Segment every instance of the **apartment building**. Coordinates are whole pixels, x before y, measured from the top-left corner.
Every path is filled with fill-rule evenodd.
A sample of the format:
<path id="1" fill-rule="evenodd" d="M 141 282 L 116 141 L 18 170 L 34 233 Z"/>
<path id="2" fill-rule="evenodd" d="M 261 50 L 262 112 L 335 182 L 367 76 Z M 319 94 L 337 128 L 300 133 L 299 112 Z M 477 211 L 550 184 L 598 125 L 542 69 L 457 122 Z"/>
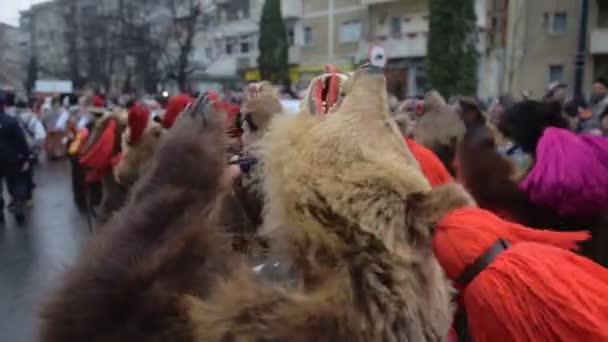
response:
<path id="1" fill-rule="evenodd" d="M 407 0 L 403 1 L 391 0 L 363 0 L 362 4 L 366 6 L 367 18 L 367 35 L 360 45 L 360 54 L 365 54 L 371 46 L 376 45 L 383 46 L 387 56 L 387 79 L 389 91 L 400 98 L 419 96 L 425 92 L 427 84 L 425 74 L 424 57 L 426 56 L 429 26 L 429 0 Z"/>
<path id="2" fill-rule="evenodd" d="M 0 23 L 0 89 L 23 91 L 23 82 L 26 72 L 26 66 L 23 62 L 23 57 L 27 50 L 27 42 L 26 38 L 18 28 L 4 23 Z"/>
<path id="3" fill-rule="evenodd" d="M 563 82 L 572 88 L 574 84 L 575 67 L 579 36 L 582 1 L 558 0 L 529 1 L 523 0 L 509 0 L 508 5 L 508 25 L 505 61 L 505 73 L 501 88 L 502 92 L 517 96 L 523 91 L 528 91 L 535 97 L 543 97 L 548 85 L 554 82 Z M 606 62 L 605 56 L 608 51 L 608 33 L 605 29 L 606 25 L 606 5 L 598 5 L 603 1 L 589 0 L 589 27 L 591 32 L 590 51 L 585 58 L 585 90 L 588 91 L 594 74 L 594 63 L 600 65 Z"/>
<path id="4" fill-rule="evenodd" d="M 30 9 L 21 12 L 20 21 L 20 30 L 26 35 L 28 55 L 23 57 L 25 63 L 32 56 L 36 56 L 39 68 L 38 71 L 40 78 L 50 78 L 59 77 L 58 73 L 67 70 L 68 66 L 68 61 L 66 53 L 65 26 L 63 9 L 58 1 L 49 1 L 33 5 Z"/>
<path id="5" fill-rule="evenodd" d="M 337 64 L 342 71 L 352 70 L 355 65 L 365 58 L 367 53 L 361 53 L 360 42 L 365 39 L 365 30 L 366 6 L 359 0 L 308 0 L 303 2 L 301 22 L 301 38 L 298 42 L 301 46 L 300 75 L 304 84 L 308 82 L 313 76 L 323 71 L 325 63 Z"/>
<path id="6" fill-rule="evenodd" d="M 259 37 L 259 22 L 261 17 L 264 0 L 220 0 L 211 9 L 215 14 L 215 18 L 199 37 L 197 43 L 198 49 L 195 54 L 208 63 L 204 72 L 198 75 L 200 79 L 200 87 L 210 87 L 215 81 L 243 79 L 247 81 L 260 80 L 260 74 L 257 68 L 257 59 L 259 55 L 258 43 Z M 290 74 L 293 83 L 297 83 L 299 79 L 298 66 L 300 59 L 300 48 L 296 42 L 300 31 L 299 22 L 302 11 L 302 0 L 281 0 L 283 18 L 286 25 L 290 42 L 289 55 L 289 62 L 292 66 Z"/>
<path id="7" fill-rule="evenodd" d="M 601 75 L 605 77 L 608 75 L 608 2 L 604 1 L 598 0 L 597 4 L 593 4 L 594 8 L 590 11 L 590 44 L 589 48 L 591 56 L 591 61 L 593 69 L 593 75 L 596 77 Z"/>

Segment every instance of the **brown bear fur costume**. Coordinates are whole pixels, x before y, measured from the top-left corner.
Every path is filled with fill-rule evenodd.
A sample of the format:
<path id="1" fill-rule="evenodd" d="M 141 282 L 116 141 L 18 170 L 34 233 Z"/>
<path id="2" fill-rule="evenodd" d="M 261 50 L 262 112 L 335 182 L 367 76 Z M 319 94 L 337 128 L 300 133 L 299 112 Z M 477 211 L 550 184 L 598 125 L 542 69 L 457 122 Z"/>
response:
<path id="1" fill-rule="evenodd" d="M 129 202 L 112 220 L 108 228 L 93 240 L 77 263 L 64 277 L 62 286 L 50 297 L 43 310 L 42 341 L 311 341 L 444 341 L 451 322 L 450 287 L 431 253 L 431 237 L 434 220 L 448 210 L 473 203 L 460 187 L 452 185 L 431 190 L 402 140 L 388 120 L 386 93 L 376 97 L 365 96 L 372 89 L 385 89 L 385 79 L 363 70 L 355 75 L 339 110 L 325 118 L 299 116 L 290 122 L 281 120 L 273 125 L 263 145 L 271 150 L 263 154 L 269 216 L 277 242 L 289 254 L 301 275 L 300 285 L 286 287 L 270 284 L 258 278 L 237 254 L 231 253 L 229 239 L 217 224 L 218 195 L 225 185 L 222 121 L 209 105 L 201 112 L 195 107 L 169 134 L 150 170 L 135 187 Z M 308 123 L 304 135 L 289 135 L 284 129 L 298 133 L 302 119 Z M 271 153 L 284 143 L 285 156 Z"/>
<path id="2" fill-rule="evenodd" d="M 132 186 L 141 176 L 150 165 L 156 150 L 160 145 L 165 135 L 165 131 L 161 124 L 150 119 L 147 125 L 141 136 L 135 140 L 130 138 L 130 128 L 125 129 L 121 136 L 122 158 L 114 168 L 113 173 L 115 178 L 118 183 L 126 187 Z"/>
<path id="3" fill-rule="evenodd" d="M 103 223 L 116 211 L 123 205 L 126 199 L 127 189 L 116 181 L 111 171 L 102 180 L 102 197 L 101 202 L 98 208 L 98 219 L 99 223 Z M 85 155 L 98 140 L 111 120 L 117 122 L 113 149 L 113 154 L 117 154 L 121 152 L 121 135 L 127 126 L 127 119 L 128 115 L 126 110 L 122 109 L 116 109 L 110 112 L 107 112 L 95 122 L 90 136 L 85 146 L 81 155 Z"/>
<path id="4" fill-rule="evenodd" d="M 465 127 L 459 115 L 459 111 L 458 106 L 446 103 L 443 97 L 436 91 L 431 91 L 425 96 L 424 103 L 424 112 L 418 117 L 413 135 L 416 142 L 432 150 L 440 159 L 451 173 L 455 174 L 453 163 L 455 155 L 456 146 L 461 140 L 465 132 Z"/>

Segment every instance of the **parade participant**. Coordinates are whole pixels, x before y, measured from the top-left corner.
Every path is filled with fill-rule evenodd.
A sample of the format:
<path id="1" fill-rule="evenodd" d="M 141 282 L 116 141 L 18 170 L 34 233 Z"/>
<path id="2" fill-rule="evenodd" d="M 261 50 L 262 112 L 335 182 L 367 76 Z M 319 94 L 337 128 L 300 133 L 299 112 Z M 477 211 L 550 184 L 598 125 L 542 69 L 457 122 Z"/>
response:
<path id="1" fill-rule="evenodd" d="M 586 232 L 568 233 L 535 230 L 502 220 L 492 213 L 478 208 L 471 207 L 454 210 L 437 221 L 433 244 L 433 251 L 448 276 L 460 291 L 460 304 L 463 310 L 456 325 L 461 336 L 468 335 L 471 341 L 482 342 L 499 340 L 503 342 L 608 341 L 608 270 L 568 250 L 576 248 L 577 244 L 590 236 Z"/>
<path id="2" fill-rule="evenodd" d="M 126 129 L 128 120 L 128 115 L 127 111 L 121 108 L 115 108 L 112 112 L 107 112 L 98 119 L 95 120 L 94 125 L 88 140 L 80 155 L 79 162 L 86 169 L 85 182 L 90 185 L 101 184 L 101 198 L 97 218 L 100 223 L 104 222 L 116 211 L 121 207 L 126 199 L 126 189 L 116 182 L 112 170 L 118 161 L 121 151 L 121 134 Z"/>
<path id="3" fill-rule="evenodd" d="M 36 114 L 29 110 L 26 101 L 19 99 L 16 104 L 16 116 L 24 132 L 31 153 L 29 157 L 29 167 L 25 173 L 27 179 L 28 197 L 27 205 L 29 206 L 33 205 L 33 191 L 35 187 L 34 180 L 34 168 L 38 161 L 39 154 L 42 150 L 44 146 L 44 142 L 46 138 L 46 132 L 42 123 Z"/>
<path id="4" fill-rule="evenodd" d="M 568 130 L 569 124 L 562 114 L 558 103 L 526 100 L 513 106 L 502 115 L 499 127 L 502 132 L 532 158 L 532 166 L 523 172 L 519 171 L 512 162 L 497 153 L 494 139 L 482 123 L 468 124 L 467 133 L 459 149 L 459 178 L 476 199 L 480 206 L 511 220 L 528 226 L 543 228 L 592 230 L 592 240 L 583 245 L 583 253 L 601 264 L 608 264 L 606 250 L 608 239 L 604 216 L 608 211 L 608 184 L 603 176 L 608 170 L 602 160 L 608 160 L 608 142 L 605 138 L 586 135 L 576 135 Z M 477 110 L 477 118 L 483 121 L 483 115 Z"/>
<path id="5" fill-rule="evenodd" d="M 52 101 L 52 106 L 49 113 L 43 119 L 43 121 L 47 130 L 47 135 L 45 145 L 46 153 L 49 159 L 54 160 L 64 157 L 67 151 L 66 143 L 67 139 L 66 137 L 68 120 L 70 116 L 68 111 L 60 105 L 60 99 L 56 96 Z"/>
<path id="6" fill-rule="evenodd" d="M 451 174 L 456 174 L 453 165 L 457 145 L 465 134 L 465 127 L 459 114 L 459 106 L 452 104 L 448 104 L 442 96 L 437 91 L 431 91 L 425 97 L 422 112 L 417 119 L 413 136 L 415 141 L 419 144 L 433 151 L 439 157 Z"/>
<path id="7" fill-rule="evenodd" d="M 590 101 L 591 107 L 591 117 L 586 120 L 582 127 L 584 131 L 602 130 L 602 126 L 601 121 L 603 115 L 608 109 L 608 81 L 605 79 L 600 77 L 594 81 L 592 89 Z"/>
<path id="8" fill-rule="evenodd" d="M 335 102 L 322 98 L 334 111 L 313 116 L 305 114 L 275 120 L 261 142 L 264 194 L 269 210 L 265 219 L 279 251 L 284 251 L 295 267 L 294 285 L 272 285 L 260 278 L 228 247 L 230 239 L 217 224 L 218 197 L 230 182 L 225 171 L 225 136 L 223 118 L 215 112 L 213 104 L 198 103 L 188 110 L 170 131 L 147 175 L 143 177 L 125 206 L 91 244 L 43 308 L 42 342 L 90 339 L 119 340 L 171 340 L 179 338 L 185 341 L 259 340 L 338 341 L 444 341 L 451 323 L 450 288 L 431 252 L 432 227 L 417 213 L 414 200 L 453 201 L 465 206 L 471 200 L 458 186 L 452 185 L 431 189 L 392 122 L 388 111 L 385 79 L 380 68 L 370 67 L 354 73 Z"/>
<path id="9" fill-rule="evenodd" d="M 29 167 L 29 161 L 30 151 L 23 131 L 17 119 L 11 116 L 4 111 L 5 106 L 7 102 L 4 94 L 0 93 L 0 223 L 4 222 L 4 208 L 3 183 L 6 183 L 8 192 L 12 200 L 12 211 L 15 216 L 16 221 L 21 224 L 25 219 L 25 212 L 24 205 L 28 198 L 28 189 L 27 178 L 25 173 Z"/>
<path id="10" fill-rule="evenodd" d="M 149 167 L 155 153 L 165 135 L 165 129 L 158 123 L 152 120 L 149 110 L 143 104 L 133 104 L 128 111 L 128 122 L 126 130 L 122 133 L 121 142 L 122 146 L 120 159 L 117 159 L 113 171 L 116 181 L 121 185 L 128 188 L 132 186 Z"/>

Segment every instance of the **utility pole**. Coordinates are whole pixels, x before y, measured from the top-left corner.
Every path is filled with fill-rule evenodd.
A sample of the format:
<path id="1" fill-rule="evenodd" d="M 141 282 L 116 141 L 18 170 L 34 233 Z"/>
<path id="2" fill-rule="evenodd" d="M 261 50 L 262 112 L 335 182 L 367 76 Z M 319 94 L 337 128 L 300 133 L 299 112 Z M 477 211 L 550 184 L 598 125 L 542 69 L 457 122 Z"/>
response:
<path id="1" fill-rule="evenodd" d="M 585 64 L 587 55 L 586 52 L 587 42 L 588 20 L 588 0 L 581 0 L 581 9 L 580 22 L 579 35 L 578 50 L 576 56 L 575 75 L 575 79 L 574 96 L 583 96 L 583 84 L 585 68 Z"/>
<path id="2" fill-rule="evenodd" d="M 328 3 L 328 60 L 329 63 L 334 63 L 333 58 L 334 60 L 334 47 L 335 23 L 334 19 L 335 11 L 335 0 L 329 0 Z"/>

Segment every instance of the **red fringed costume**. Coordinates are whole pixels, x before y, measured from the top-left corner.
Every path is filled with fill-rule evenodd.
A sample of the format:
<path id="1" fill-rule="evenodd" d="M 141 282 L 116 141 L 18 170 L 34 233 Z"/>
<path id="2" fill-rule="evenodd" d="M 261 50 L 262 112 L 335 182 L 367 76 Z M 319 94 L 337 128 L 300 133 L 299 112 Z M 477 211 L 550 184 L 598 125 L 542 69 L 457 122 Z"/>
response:
<path id="1" fill-rule="evenodd" d="M 113 152 L 117 131 L 117 123 L 115 119 L 110 119 L 102 134 L 96 142 L 80 160 L 81 165 L 90 169 L 86 176 L 86 182 L 97 182 L 102 180 L 105 175 L 111 170 L 112 164 Z"/>
<path id="2" fill-rule="evenodd" d="M 504 221 L 492 213 L 478 208 L 469 207 L 456 210 L 446 215 L 437 225 L 437 230 L 433 242 L 434 253 L 448 276 L 461 291 L 461 304 L 466 311 L 471 338 L 476 342 L 503 341 L 523 342 L 528 341 L 542 342 L 565 341 L 608 341 L 608 270 L 583 257 L 569 251 L 576 248 L 578 243 L 590 238 L 587 232 L 567 233 L 535 230 L 516 224 Z"/>

